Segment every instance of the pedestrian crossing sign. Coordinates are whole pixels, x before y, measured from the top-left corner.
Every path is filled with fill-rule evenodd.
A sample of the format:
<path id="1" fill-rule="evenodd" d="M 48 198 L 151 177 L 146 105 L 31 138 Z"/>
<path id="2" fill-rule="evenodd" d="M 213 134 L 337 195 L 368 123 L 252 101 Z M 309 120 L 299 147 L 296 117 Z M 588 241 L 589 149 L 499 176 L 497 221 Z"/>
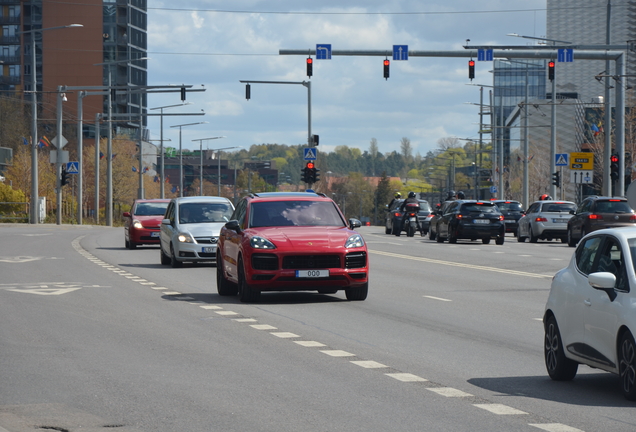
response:
<path id="1" fill-rule="evenodd" d="M 68 162 L 66 168 L 66 172 L 69 174 L 78 174 L 79 172 L 79 163 L 76 161 L 72 161 L 74 162 Z"/>
<path id="2" fill-rule="evenodd" d="M 556 158 L 555 165 L 558 166 L 568 166 L 568 154 L 566 153 L 564 154 L 556 154 Z"/>
<path id="3" fill-rule="evenodd" d="M 308 147 L 310 148 L 304 148 L 304 160 L 308 161 L 311 160 L 316 160 L 317 158 L 317 149 L 312 147 Z"/>

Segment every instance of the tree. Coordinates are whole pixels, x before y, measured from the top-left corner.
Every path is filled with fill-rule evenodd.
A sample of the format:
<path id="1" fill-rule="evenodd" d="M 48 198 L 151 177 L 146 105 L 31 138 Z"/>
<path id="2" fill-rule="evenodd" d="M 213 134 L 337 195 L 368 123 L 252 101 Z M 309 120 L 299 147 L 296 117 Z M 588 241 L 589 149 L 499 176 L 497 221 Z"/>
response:
<path id="1" fill-rule="evenodd" d="M 376 169 L 375 163 L 379 152 L 378 149 L 378 143 L 376 138 L 372 138 L 370 142 L 369 151 L 369 152 L 371 159 L 371 175 L 375 177 L 375 167 Z"/>

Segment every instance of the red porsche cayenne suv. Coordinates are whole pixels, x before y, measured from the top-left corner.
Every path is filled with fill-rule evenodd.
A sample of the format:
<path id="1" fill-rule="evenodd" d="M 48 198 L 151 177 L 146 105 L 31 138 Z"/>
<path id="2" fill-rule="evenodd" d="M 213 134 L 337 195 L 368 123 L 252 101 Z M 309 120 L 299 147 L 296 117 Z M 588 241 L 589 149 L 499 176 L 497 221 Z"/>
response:
<path id="1" fill-rule="evenodd" d="M 262 291 L 304 291 L 311 290 L 326 294 L 333 294 L 343 289 L 348 300 L 365 300 L 368 292 L 368 277 L 369 267 L 366 244 L 362 236 L 353 229 L 362 225 L 357 219 L 346 219 L 334 201 L 323 194 L 305 192 L 289 193 L 282 192 L 251 194 L 243 198 L 237 205 L 231 219 L 221 230 L 217 251 L 217 291 L 221 296 L 238 295 L 242 302 L 258 302 Z"/>

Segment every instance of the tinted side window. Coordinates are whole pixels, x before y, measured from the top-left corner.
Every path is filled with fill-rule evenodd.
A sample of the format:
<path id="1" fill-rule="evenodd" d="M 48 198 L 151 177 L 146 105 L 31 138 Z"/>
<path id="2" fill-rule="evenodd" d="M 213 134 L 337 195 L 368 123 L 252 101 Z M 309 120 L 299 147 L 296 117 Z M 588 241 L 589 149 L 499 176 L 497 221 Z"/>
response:
<path id="1" fill-rule="evenodd" d="M 618 241 L 611 237 L 607 237 L 605 242 L 601 248 L 598 261 L 594 272 L 608 272 L 614 274 L 616 277 L 616 281 L 615 288 L 624 291 L 628 291 L 629 289 L 627 278 L 624 255 Z"/>
<path id="2" fill-rule="evenodd" d="M 174 210 L 175 206 L 174 201 L 170 202 L 170 203 L 165 215 L 165 218 L 170 219 L 171 223 L 175 222 L 174 221 Z"/>
<path id="3" fill-rule="evenodd" d="M 528 210 L 527 213 L 536 213 L 538 211 L 539 205 L 538 203 L 535 203 L 531 205 Z"/>
<path id="4" fill-rule="evenodd" d="M 244 224 L 245 220 L 245 216 L 247 207 L 247 201 L 244 199 L 240 201 L 231 217 L 231 220 L 236 220 L 239 222 L 239 226 L 243 229 L 245 228 Z"/>
<path id="5" fill-rule="evenodd" d="M 577 267 L 580 271 L 586 275 L 592 272 L 594 262 L 598 253 L 598 249 L 602 239 L 602 237 L 594 237 L 587 239 L 584 243 L 580 244 L 576 252 L 576 259 Z"/>

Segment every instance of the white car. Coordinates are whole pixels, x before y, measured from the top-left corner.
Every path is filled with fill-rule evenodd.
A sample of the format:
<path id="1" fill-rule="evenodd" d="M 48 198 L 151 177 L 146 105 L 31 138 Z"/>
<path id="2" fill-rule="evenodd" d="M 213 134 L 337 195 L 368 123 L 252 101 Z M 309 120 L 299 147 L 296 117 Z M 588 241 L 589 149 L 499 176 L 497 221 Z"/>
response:
<path id="1" fill-rule="evenodd" d="M 194 197 L 184 197 L 172 199 L 168 205 L 160 230 L 160 257 L 162 265 L 170 265 L 175 268 L 182 266 L 183 262 L 215 262 L 217 245 L 221 229 L 229 220 L 235 208 L 229 199 L 221 197 L 201 196 Z"/>
<path id="2" fill-rule="evenodd" d="M 530 205 L 524 216 L 519 219 L 517 231 L 517 238 L 518 242 L 524 242 L 527 237 L 531 243 L 535 243 L 540 239 L 552 240 L 553 239 L 560 239 L 563 243 L 567 243 L 567 225 L 568 221 L 573 215 L 569 212 L 576 210 L 576 204 L 572 202 L 566 201 L 544 200 L 546 201 L 537 201 Z"/>
<path id="3" fill-rule="evenodd" d="M 625 398 L 636 401 L 636 345 L 634 337 L 636 330 L 636 227 L 599 230 L 589 234 L 580 241 L 569 265 L 554 276 L 543 319 L 545 331 L 544 352 L 546 367 L 551 378 L 555 380 L 570 380 L 574 378 L 579 364 L 583 364 L 619 375 L 620 386 Z"/>

